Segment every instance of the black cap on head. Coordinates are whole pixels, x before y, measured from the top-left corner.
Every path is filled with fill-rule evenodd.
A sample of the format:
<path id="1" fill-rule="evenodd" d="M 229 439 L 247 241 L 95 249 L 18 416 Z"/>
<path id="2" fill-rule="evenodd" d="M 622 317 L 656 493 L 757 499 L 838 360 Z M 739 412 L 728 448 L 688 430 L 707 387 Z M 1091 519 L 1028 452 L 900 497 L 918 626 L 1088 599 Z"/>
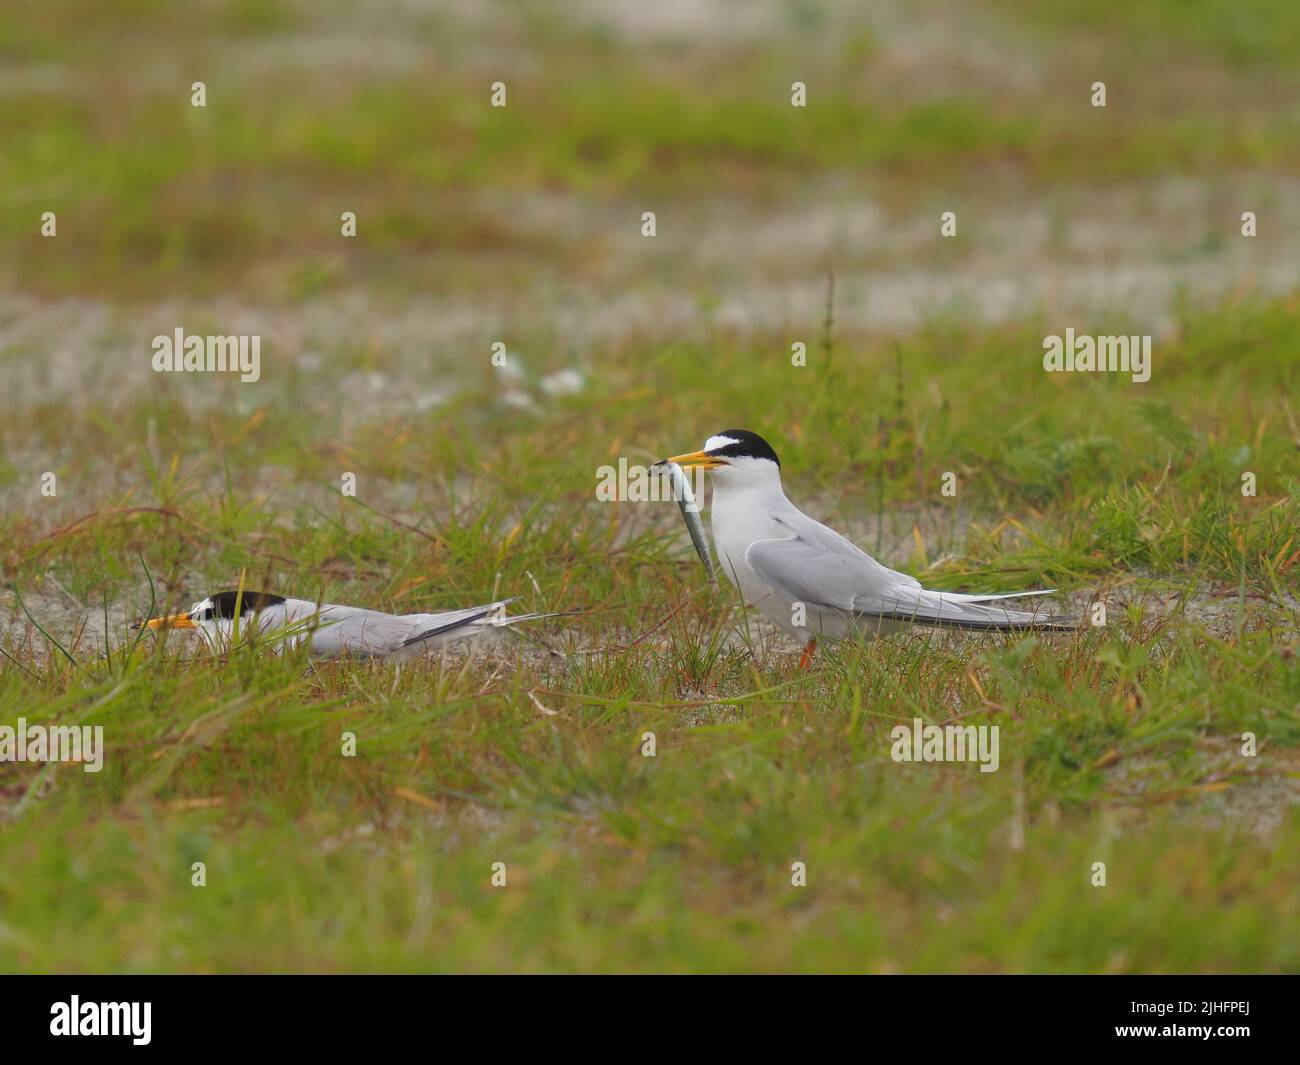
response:
<path id="1" fill-rule="evenodd" d="M 237 601 L 242 616 L 286 601 L 285 597 L 269 593 L 245 590 L 241 595 L 236 589 L 215 594 L 208 597 L 212 607 L 204 612 L 209 616 L 200 620 L 223 619 L 234 619 Z"/>
<path id="2" fill-rule="evenodd" d="M 729 429 L 718 433 L 714 436 L 728 438 L 731 442 L 720 448 L 710 449 L 709 454 L 724 457 L 750 457 L 770 460 L 779 468 L 781 464 L 776 452 L 768 442 L 756 433 L 745 429 Z"/>

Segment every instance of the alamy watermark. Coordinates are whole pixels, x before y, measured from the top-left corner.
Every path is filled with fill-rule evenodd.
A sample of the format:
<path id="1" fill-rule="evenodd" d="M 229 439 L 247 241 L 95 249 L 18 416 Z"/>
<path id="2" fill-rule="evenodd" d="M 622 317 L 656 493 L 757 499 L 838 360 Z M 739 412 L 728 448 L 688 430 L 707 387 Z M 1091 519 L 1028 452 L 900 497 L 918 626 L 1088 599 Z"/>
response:
<path id="1" fill-rule="evenodd" d="M 1077 335 L 1072 327 L 1066 329 L 1064 336 L 1050 335 L 1044 338 L 1043 369 L 1048 372 L 1096 372 L 1131 373 L 1133 383 L 1146 383 L 1151 377 L 1151 336 L 1095 336 L 1083 334 Z"/>
<path id="2" fill-rule="evenodd" d="M 25 718 L 20 717 L 16 727 L 7 725 L 0 726 L 0 762 L 82 762 L 84 772 L 97 773 L 103 768 L 103 726 L 86 726 L 28 725 Z"/>
<path id="3" fill-rule="evenodd" d="M 684 498 L 672 482 L 664 469 L 629 463 L 626 457 L 620 457 L 617 466 L 603 465 L 596 470 L 596 500 L 603 502 L 682 502 Z M 701 466 L 683 474 L 691 479 L 691 490 L 695 499 L 703 498 L 705 483 L 705 471 Z"/>
<path id="4" fill-rule="evenodd" d="M 999 768 L 1000 726 L 925 725 L 921 718 L 914 718 L 911 725 L 901 724 L 891 729 L 891 758 L 896 762 L 980 762 L 980 772 L 995 772 Z"/>
<path id="5" fill-rule="evenodd" d="M 154 337 L 151 345 L 153 350 L 152 365 L 155 372 L 239 372 L 241 382 L 251 383 L 260 380 L 260 335 L 185 335 L 183 328 L 177 327 L 172 336 L 160 335 Z"/>
<path id="6" fill-rule="evenodd" d="M 151 1002 L 82 1002 L 78 995 L 72 995 L 69 1002 L 59 1001 L 52 1003 L 49 1031 L 52 1036 L 131 1036 L 133 1045 L 148 1045 L 151 1041 Z"/>

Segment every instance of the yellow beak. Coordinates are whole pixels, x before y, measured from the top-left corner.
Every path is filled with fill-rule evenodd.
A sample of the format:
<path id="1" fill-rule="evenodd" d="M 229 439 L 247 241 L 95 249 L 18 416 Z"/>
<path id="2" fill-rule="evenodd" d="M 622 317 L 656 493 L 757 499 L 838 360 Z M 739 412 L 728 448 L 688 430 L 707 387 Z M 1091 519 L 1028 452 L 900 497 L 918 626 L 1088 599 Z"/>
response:
<path id="1" fill-rule="evenodd" d="M 676 456 L 663 461 L 677 464 L 684 469 L 702 468 L 706 470 L 710 470 L 728 464 L 723 460 L 712 456 L 701 450 L 692 453 Z"/>
<path id="2" fill-rule="evenodd" d="M 188 613 L 169 616 L 151 619 L 146 622 L 148 628 L 156 632 L 161 629 L 180 628 L 195 628 L 193 621 Z"/>

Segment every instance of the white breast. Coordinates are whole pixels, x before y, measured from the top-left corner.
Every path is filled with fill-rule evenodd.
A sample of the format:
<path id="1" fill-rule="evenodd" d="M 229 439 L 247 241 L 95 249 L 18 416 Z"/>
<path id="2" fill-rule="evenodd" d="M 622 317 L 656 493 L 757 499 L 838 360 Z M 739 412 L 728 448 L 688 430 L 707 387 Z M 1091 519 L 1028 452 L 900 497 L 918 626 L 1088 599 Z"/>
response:
<path id="1" fill-rule="evenodd" d="M 792 602 L 758 578 L 745 559 L 746 552 L 751 544 L 757 540 L 785 537 L 790 534 L 770 517 L 769 499 L 757 492 L 738 491 L 715 492 L 710 513 L 710 525 L 721 568 L 731 583 L 737 587 L 747 605 L 759 608 L 787 632 L 802 637 L 803 631 L 792 625 Z"/>

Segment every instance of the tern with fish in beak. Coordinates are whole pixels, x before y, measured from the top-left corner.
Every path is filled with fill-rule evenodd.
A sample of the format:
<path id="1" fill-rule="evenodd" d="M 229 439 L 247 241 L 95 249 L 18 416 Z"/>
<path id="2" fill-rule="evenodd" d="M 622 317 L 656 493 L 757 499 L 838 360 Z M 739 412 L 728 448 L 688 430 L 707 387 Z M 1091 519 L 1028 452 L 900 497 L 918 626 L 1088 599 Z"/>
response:
<path id="1" fill-rule="evenodd" d="M 915 578 L 885 567 L 838 533 L 801 512 L 783 493 L 779 458 L 769 443 L 754 432 L 735 428 L 710 437 L 701 450 L 664 460 L 686 469 L 702 468 L 710 472 L 714 489 L 710 520 L 719 565 L 749 606 L 756 606 L 805 646 L 800 664 L 810 666 L 818 638 L 840 639 L 859 634 L 877 635 L 916 625 L 973 630 L 1076 629 L 1076 618 L 1048 616 L 990 605 L 998 600 L 1051 594 L 1053 590 L 981 595 L 926 590 Z"/>
<path id="2" fill-rule="evenodd" d="M 263 636 L 273 645 L 282 650 L 308 642 L 312 656 L 334 658 L 347 656 L 399 660 L 420 656 L 428 651 L 496 629 L 523 622 L 558 616 L 552 613 L 536 613 L 508 616 L 504 609 L 514 598 L 447 612 L 397 615 L 351 606 L 318 603 L 263 592 L 235 590 L 210 595 L 183 613 L 141 622 L 153 631 L 176 629 L 196 630 L 213 650 L 229 649 L 237 633 Z"/>

